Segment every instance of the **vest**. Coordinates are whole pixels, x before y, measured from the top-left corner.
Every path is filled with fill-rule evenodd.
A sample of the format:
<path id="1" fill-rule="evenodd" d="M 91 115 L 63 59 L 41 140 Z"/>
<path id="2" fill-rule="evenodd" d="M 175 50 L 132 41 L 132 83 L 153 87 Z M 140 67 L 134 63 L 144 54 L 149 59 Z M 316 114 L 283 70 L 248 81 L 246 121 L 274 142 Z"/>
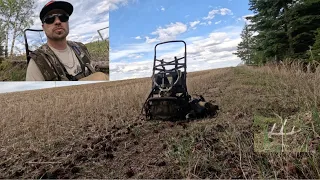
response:
<path id="1" fill-rule="evenodd" d="M 70 75 L 66 70 L 64 66 L 59 60 L 57 56 L 55 54 L 50 48 L 47 44 L 42 45 L 41 47 L 36 50 L 32 52 L 30 52 L 29 56 L 33 59 L 39 68 L 45 79 L 45 81 L 77 81 L 82 78 L 89 76 L 91 74 L 95 73 L 95 69 L 91 66 L 90 62 L 90 58 L 91 58 L 87 48 L 86 49 L 85 45 L 79 42 L 67 41 L 67 43 L 75 53 L 80 63 L 82 71 L 78 74 L 75 76 Z M 87 67 L 89 71 L 88 74 L 85 70 L 86 66 Z"/>

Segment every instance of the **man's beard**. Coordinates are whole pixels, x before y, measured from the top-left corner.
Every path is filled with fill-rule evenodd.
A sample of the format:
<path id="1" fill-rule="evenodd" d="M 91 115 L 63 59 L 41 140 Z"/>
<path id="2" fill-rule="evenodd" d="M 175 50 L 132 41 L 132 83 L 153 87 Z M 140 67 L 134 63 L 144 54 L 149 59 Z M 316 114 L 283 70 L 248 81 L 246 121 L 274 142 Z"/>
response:
<path id="1" fill-rule="evenodd" d="M 47 35 L 47 38 L 51 40 L 58 41 L 64 40 L 67 36 L 68 35 L 68 31 L 64 29 L 63 31 L 57 32 L 53 31 L 50 35 Z"/>

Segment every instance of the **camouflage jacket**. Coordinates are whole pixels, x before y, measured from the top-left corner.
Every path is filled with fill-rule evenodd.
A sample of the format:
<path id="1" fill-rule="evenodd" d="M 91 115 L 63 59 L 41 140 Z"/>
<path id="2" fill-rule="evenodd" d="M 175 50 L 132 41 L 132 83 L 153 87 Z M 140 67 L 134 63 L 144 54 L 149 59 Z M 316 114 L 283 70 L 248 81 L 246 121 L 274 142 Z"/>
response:
<path id="1" fill-rule="evenodd" d="M 34 51 L 29 54 L 30 58 L 32 58 L 38 66 L 46 81 L 76 81 L 82 78 L 86 77 L 95 72 L 94 68 L 91 66 L 90 61 L 90 55 L 87 48 L 86 49 L 85 45 L 79 42 L 67 41 L 67 43 L 72 49 L 75 53 L 78 59 L 81 66 L 82 72 L 75 76 L 68 74 L 65 68 L 53 51 L 50 48 L 47 44 L 42 45 L 41 47 Z M 85 70 L 87 66 L 89 72 L 88 74 Z"/>

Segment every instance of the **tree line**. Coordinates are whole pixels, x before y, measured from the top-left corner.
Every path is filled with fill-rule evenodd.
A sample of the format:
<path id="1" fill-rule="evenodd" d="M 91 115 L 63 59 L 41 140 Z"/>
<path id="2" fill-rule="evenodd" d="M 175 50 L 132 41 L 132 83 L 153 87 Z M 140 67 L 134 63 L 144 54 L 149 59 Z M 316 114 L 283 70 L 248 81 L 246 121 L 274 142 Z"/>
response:
<path id="1" fill-rule="evenodd" d="M 35 0 L 0 0 L 0 55 L 3 54 L 6 58 L 9 56 L 13 56 L 14 49 L 17 38 L 23 35 L 24 29 L 29 28 L 34 23 L 32 18 L 36 16 L 34 14 L 35 4 Z M 9 44 L 9 39 L 10 41 L 11 44 Z"/>
<path id="2" fill-rule="evenodd" d="M 242 31 L 241 36 L 242 41 L 238 44 L 236 55 L 246 64 L 262 65 L 268 62 L 278 62 L 290 59 L 292 61 L 301 61 L 305 62 L 316 61 L 320 62 L 320 0 L 249 0 L 249 10 L 253 11 L 254 15 L 246 18 L 251 23 L 246 23 Z"/>

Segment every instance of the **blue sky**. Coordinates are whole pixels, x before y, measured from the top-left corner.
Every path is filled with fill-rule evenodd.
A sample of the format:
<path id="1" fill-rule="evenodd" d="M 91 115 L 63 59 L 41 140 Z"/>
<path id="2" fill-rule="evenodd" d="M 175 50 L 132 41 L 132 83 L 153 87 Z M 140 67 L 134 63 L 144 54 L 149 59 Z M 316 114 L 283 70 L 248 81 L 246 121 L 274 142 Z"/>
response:
<path id="1" fill-rule="evenodd" d="M 171 40 L 184 40 L 187 44 L 187 67 L 189 72 L 210 69 L 232 66 L 236 66 L 241 62 L 239 58 L 232 54 L 236 49 L 237 44 L 241 41 L 240 34 L 244 25 L 245 21 L 244 17 L 253 14 L 249 9 L 248 0 L 204 0 L 198 1 L 186 0 L 182 1 L 174 0 L 122 0 L 123 4 L 109 14 L 111 26 L 110 31 L 110 79 L 115 80 L 145 77 L 151 76 L 155 43 Z M 173 44 L 159 48 L 160 57 L 171 58 L 176 55 L 180 57 L 182 48 L 181 44 Z"/>
<path id="2" fill-rule="evenodd" d="M 188 72 L 232 66 L 236 66 L 241 62 L 239 58 L 232 54 L 236 49 L 237 44 L 241 41 L 240 36 L 245 21 L 244 17 L 253 14 L 249 9 L 248 0 L 204 0 L 196 1 L 186 0 L 182 1 L 174 0 L 95 0 L 90 1 L 84 0 L 69 0 L 75 7 L 75 11 L 71 19 L 69 38 L 86 42 L 98 37 L 97 29 L 110 25 L 110 29 L 105 32 L 110 40 L 110 81 L 133 78 L 146 77 L 150 77 L 152 72 L 153 54 L 155 44 L 159 42 L 170 40 L 184 40 L 187 44 L 187 48 Z M 4 82 L 0 84 L 0 93 L 7 92 L 46 88 L 55 86 L 53 82 Z M 166 46 L 159 47 L 160 57 L 169 58 L 182 55 L 181 44 L 174 44 Z M 81 82 L 59 82 L 56 86 L 63 86 L 79 84 Z M 45 0 L 38 0 L 38 11 L 47 1 Z M 40 21 L 35 18 L 36 22 L 32 28 L 41 28 Z"/>

